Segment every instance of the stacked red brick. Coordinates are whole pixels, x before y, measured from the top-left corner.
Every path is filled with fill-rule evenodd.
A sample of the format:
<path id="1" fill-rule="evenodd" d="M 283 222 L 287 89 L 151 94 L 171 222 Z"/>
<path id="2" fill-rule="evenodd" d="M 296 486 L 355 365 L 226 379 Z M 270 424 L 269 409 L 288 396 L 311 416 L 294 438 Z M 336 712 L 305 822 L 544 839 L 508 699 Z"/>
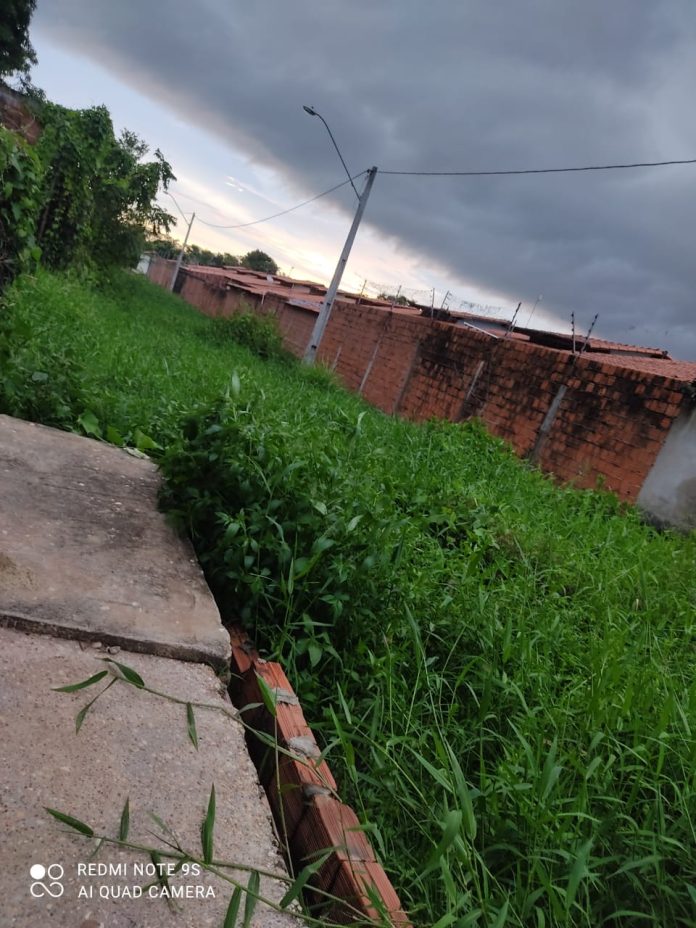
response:
<path id="1" fill-rule="evenodd" d="M 389 923 L 395 926 L 410 926 L 390 881 L 379 863 L 355 813 L 338 799 L 336 783 L 311 731 L 289 682 L 279 664 L 262 660 L 251 646 L 242 630 L 235 629 L 230 632 L 232 644 L 232 682 L 229 690 L 236 706 L 244 710 L 242 717 L 251 730 L 248 737 L 249 747 L 268 797 L 281 838 L 298 870 L 310 863 L 323 860 L 308 886 L 308 902 L 328 921 L 343 924 L 366 919 L 385 924 L 373 900 L 378 897 Z M 268 707 L 258 678 L 263 680 L 274 698 L 275 716 Z"/>

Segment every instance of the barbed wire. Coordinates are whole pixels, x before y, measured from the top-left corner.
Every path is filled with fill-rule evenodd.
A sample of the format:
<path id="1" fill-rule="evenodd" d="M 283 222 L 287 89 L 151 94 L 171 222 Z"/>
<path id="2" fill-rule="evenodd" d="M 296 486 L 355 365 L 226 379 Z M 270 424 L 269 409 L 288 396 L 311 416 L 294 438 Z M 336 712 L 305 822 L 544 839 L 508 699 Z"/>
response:
<path id="1" fill-rule="evenodd" d="M 356 288 L 356 292 L 374 298 L 383 297 L 396 303 L 401 299 L 409 300 L 425 307 L 432 306 L 438 309 L 443 308 L 452 312 L 465 312 L 480 315 L 500 317 L 502 321 L 508 321 L 514 309 L 490 304 L 485 304 L 462 297 L 449 290 L 445 292 L 435 289 L 405 287 L 398 284 L 375 281 L 365 278 L 360 288 Z"/>

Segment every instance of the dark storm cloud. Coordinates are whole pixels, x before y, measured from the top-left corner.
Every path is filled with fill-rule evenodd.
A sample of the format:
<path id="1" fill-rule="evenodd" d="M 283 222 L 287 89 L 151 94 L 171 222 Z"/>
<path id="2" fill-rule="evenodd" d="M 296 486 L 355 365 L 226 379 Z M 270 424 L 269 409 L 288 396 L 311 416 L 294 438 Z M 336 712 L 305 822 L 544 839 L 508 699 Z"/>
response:
<path id="1" fill-rule="evenodd" d="M 259 3 L 219 0 L 136 2 L 132 0 L 39 0 L 35 23 L 45 35 L 116 70 L 120 76 L 289 176 L 312 193 L 331 185 L 341 173 L 320 123 L 301 113 L 301 103 L 314 104 L 330 122 L 351 168 L 434 170 L 493 169 L 696 157 L 693 92 L 696 82 L 696 20 L 690 0 L 617 0 L 498 2 L 341 0 L 269 0 Z M 372 225 L 479 285 L 531 301 L 542 292 L 545 304 L 567 317 L 573 309 L 584 320 L 599 312 L 601 333 L 610 338 L 668 346 L 677 356 L 696 358 L 694 227 L 696 208 L 696 166 L 633 171 L 536 177 L 461 179 L 378 177 L 367 214 Z"/>

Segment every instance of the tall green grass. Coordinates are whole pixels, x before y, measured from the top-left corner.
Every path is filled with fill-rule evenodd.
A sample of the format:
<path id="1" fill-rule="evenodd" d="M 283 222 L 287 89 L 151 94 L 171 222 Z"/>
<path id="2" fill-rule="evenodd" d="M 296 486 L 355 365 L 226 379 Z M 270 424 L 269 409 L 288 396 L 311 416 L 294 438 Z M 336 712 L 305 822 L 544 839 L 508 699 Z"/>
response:
<path id="1" fill-rule="evenodd" d="M 144 281 L 123 275 L 100 292 L 55 275 L 22 280 L 10 291 L 0 321 L 0 407 L 4 410 L 142 445 L 156 444 L 166 482 L 163 504 L 191 535 L 226 619 L 240 618 L 287 667 L 311 721 L 321 732 L 342 792 L 358 809 L 415 923 L 426 926 L 696 926 L 695 792 L 696 758 L 696 537 L 659 534 L 609 494 L 563 490 L 522 463 L 477 425 L 410 424 L 380 414 L 337 388 L 326 375 L 283 362 L 263 362 L 238 344 L 215 341 L 211 322 Z"/>

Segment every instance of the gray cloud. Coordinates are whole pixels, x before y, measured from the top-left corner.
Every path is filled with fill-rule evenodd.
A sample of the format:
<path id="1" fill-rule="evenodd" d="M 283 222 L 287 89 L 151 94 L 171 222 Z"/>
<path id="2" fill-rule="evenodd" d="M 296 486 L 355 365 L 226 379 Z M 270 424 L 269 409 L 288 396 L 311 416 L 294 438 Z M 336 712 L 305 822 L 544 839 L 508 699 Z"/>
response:
<path id="1" fill-rule="evenodd" d="M 354 0 L 235 2 L 216 0 L 108 3 L 104 0 L 39 0 L 35 24 L 55 41 L 109 66 L 125 80 L 262 161 L 281 170 L 310 193 L 331 185 L 340 170 L 320 124 L 301 113 L 300 104 L 313 103 L 330 122 L 351 168 L 434 170 L 495 169 L 696 157 L 696 133 L 691 96 L 696 85 L 696 20 L 689 0 L 589 0 L 582 4 L 544 0 L 454 3 L 450 0 Z M 696 211 L 696 165 L 647 170 L 536 177 L 459 179 L 378 177 L 367 217 L 376 228 L 479 285 L 531 301 L 542 292 L 545 305 L 568 317 L 572 309 L 584 319 L 600 312 L 600 332 L 607 337 L 668 347 L 678 357 L 696 358 L 694 226 Z"/>

